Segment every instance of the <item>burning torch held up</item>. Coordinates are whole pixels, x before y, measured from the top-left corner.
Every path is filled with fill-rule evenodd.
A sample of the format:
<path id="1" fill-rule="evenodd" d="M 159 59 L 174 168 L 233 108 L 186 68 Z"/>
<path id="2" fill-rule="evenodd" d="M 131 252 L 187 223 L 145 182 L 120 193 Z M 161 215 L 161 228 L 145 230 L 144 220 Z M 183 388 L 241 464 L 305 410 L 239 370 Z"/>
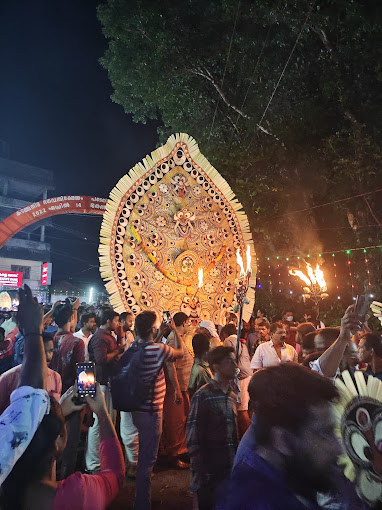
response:
<path id="1" fill-rule="evenodd" d="M 237 256 L 237 263 L 240 268 L 240 273 L 235 283 L 236 298 L 237 304 L 234 309 L 234 313 L 239 312 L 239 316 L 237 336 L 237 343 L 236 350 L 237 362 L 239 357 L 239 349 L 242 323 L 243 307 L 244 303 L 249 302 L 246 297 L 249 285 L 249 280 L 252 274 L 250 246 L 248 244 L 246 252 L 246 258 L 247 266 L 245 271 L 244 268 L 244 262 L 239 249 L 237 249 L 236 258 Z"/>
<path id="2" fill-rule="evenodd" d="M 324 276 L 324 274 L 320 267 L 318 262 L 314 270 L 309 263 L 305 262 L 307 274 L 300 270 L 294 269 L 289 269 L 289 274 L 293 276 L 297 276 L 304 283 L 303 290 L 304 291 L 303 298 L 305 302 L 308 298 L 312 300 L 318 312 L 318 310 L 320 301 L 328 297 L 327 290 L 327 285 Z"/>

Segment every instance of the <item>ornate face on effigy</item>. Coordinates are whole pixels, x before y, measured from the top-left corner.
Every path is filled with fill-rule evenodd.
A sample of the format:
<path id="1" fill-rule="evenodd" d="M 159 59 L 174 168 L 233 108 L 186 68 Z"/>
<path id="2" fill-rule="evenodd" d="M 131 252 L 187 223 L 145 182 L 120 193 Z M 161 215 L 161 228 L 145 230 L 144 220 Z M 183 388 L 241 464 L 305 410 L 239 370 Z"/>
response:
<path id="1" fill-rule="evenodd" d="M 348 371 L 344 371 L 335 381 L 340 397 L 334 407 L 338 421 L 336 432 L 342 440 L 344 452 L 339 459 L 339 465 L 343 466 L 345 476 L 355 483 L 358 495 L 371 506 L 380 508 L 382 500 L 382 382 L 372 376 L 366 376 L 360 371 L 355 371 L 353 376 Z"/>
<path id="2" fill-rule="evenodd" d="M 185 257 L 182 262 L 181 267 L 182 272 L 187 276 L 190 277 L 192 276 L 194 269 L 194 263 L 191 257 Z"/>
<path id="3" fill-rule="evenodd" d="M 176 233 L 179 237 L 191 237 L 191 234 L 194 229 L 194 222 L 196 217 L 194 212 L 186 208 L 185 208 L 175 214 L 174 215 L 174 229 Z"/>
<path id="4" fill-rule="evenodd" d="M 244 254 L 247 243 L 252 244 L 247 219 L 226 182 L 200 153 L 194 140 L 186 135 L 182 134 L 170 138 L 166 145 L 152 153 L 151 157 L 138 165 L 122 178 L 110 195 L 101 229 L 100 259 L 102 276 L 107 281 L 106 287 L 111 296 L 110 301 L 117 311 L 132 310 L 135 314 L 144 309 L 153 309 L 160 313 L 165 309 L 174 313 L 181 310 L 193 317 L 201 317 L 219 322 L 221 316 L 234 299 L 234 281 L 237 273 L 236 252 L 238 247 Z M 198 289 L 198 270 L 201 266 L 204 274 L 203 286 Z M 253 283 L 255 283 L 256 271 L 253 267 Z M 253 251 L 252 260 L 257 260 Z"/>
<path id="5" fill-rule="evenodd" d="M 372 504 L 378 501 L 382 501 L 382 403 L 366 397 L 360 396 L 353 401 L 346 409 L 342 421 L 342 430 L 343 442 L 346 450 L 355 467 L 356 477 L 355 482 L 357 486 L 357 490 L 362 499 Z"/>

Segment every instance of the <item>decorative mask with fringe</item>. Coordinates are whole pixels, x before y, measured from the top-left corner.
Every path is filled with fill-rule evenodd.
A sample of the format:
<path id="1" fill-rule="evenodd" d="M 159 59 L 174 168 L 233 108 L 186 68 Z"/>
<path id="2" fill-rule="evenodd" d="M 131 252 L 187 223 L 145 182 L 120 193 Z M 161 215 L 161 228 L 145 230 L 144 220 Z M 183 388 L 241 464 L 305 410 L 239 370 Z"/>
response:
<path id="1" fill-rule="evenodd" d="M 145 309 L 155 310 L 160 313 L 167 309 L 172 313 L 183 311 L 192 318 L 212 320 L 215 324 L 222 324 L 225 311 L 232 309 L 235 294 L 234 284 L 239 272 L 236 260 L 236 249 L 245 254 L 246 245 L 250 245 L 253 264 L 249 290 L 247 296 L 249 302 L 244 307 L 243 319 L 248 321 L 254 305 L 254 289 L 256 282 L 256 258 L 247 218 L 229 185 L 200 152 L 194 138 L 182 133 L 170 137 L 165 145 L 156 150 L 122 177 L 110 194 L 102 222 L 99 247 L 101 275 L 105 281 L 112 305 L 117 312 L 131 310 L 136 314 Z M 203 271 L 203 284 L 198 283 L 198 271 L 201 267 Z"/>
<path id="2" fill-rule="evenodd" d="M 335 382 L 340 394 L 339 400 L 335 406 L 335 411 L 338 425 L 336 431 L 337 435 L 342 439 L 344 453 L 339 459 L 339 464 L 343 467 L 346 477 L 355 483 L 359 496 L 372 507 L 380 507 L 382 500 L 382 382 L 373 376 L 368 376 L 361 371 L 356 371 L 353 379 L 348 370 L 344 371 L 341 378 L 337 378 Z"/>

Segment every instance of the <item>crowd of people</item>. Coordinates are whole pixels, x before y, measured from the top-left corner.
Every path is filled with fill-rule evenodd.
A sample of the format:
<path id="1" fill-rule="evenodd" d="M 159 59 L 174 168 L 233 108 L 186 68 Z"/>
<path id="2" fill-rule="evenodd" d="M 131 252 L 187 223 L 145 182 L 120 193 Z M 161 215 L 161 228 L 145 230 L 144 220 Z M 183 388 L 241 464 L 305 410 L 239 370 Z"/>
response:
<path id="1" fill-rule="evenodd" d="M 5 317 L 0 328 L 0 483 L 0 508 L 4 510 L 49 509 L 107 509 L 127 478 L 136 481 L 135 501 L 129 502 L 137 510 L 151 509 L 151 477 L 158 457 L 172 469 L 190 469 L 190 490 L 194 495 L 194 509 L 282 510 L 326 508 L 346 510 L 369 508 L 336 465 L 342 446 L 335 435 L 331 405 L 338 395 L 334 380 L 344 369 L 352 373 L 359 368 L 382 381 L 382 337 L 372 332 L 351 306 L 346 310 L 338 328 L 327 328 L 307 309 L 303 322 L 297 323 L 290 311 L 269 321 L 261 310 L 238 332 L 238 319 L 234 313 L 227 313 L 224 326 L 206 320 L 197 323 L 180 310 L 167 320 L 153 311 L 144 311 L 135 317 L 130 311 L 119 314 L 107 305 L 91 306 L 68 300 L 44 309 L 33 299 L 28 286 L 21 290 L 18 313 Z M 131 370 L 133 391 L 128 410 L 113 406 L 113 378 L 124 371 Z M 95 363 L 96 395 L 78 399 L 77 365 L 85 362 Z M 80 445 L 85 439 L 85 450 L 82 456 Z"/>

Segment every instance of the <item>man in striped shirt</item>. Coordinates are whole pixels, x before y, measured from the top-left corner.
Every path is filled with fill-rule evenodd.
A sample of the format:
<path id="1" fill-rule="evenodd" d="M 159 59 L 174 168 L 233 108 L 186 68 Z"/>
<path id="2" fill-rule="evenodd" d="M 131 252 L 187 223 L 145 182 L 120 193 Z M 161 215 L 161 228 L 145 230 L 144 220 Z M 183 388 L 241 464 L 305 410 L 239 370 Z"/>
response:
<path id="1" fill-rule="evenodd" d="M 133 422 L 138 431 L 139 437 L 139 447 L 136 486 L 135 510 L 148 510 L 152 507 L 150 503 L 151 491 L 151 475 L 157 456 L 160 437 L 162 429 L 163 404 L 166 391 L 166 384 L 163 367 L 166 362 L 173 361 L 183 356 L 183 349 L 182 340 L 177 336 L 175 324 L 171 321 L 170 325 L 175 337 L 174 348 L 158 342 L 163 338 L 164 329 L 162 325 L 158 333 L 159 319 L 154 311 L 144 311 L 135 318 L 135 327 L 136 341 L 148 344 L 145 349 L 141 379 L 148 384 L 152 384 L 152 390 L 151 394 L 138 410 L 132 412 Z"/>

